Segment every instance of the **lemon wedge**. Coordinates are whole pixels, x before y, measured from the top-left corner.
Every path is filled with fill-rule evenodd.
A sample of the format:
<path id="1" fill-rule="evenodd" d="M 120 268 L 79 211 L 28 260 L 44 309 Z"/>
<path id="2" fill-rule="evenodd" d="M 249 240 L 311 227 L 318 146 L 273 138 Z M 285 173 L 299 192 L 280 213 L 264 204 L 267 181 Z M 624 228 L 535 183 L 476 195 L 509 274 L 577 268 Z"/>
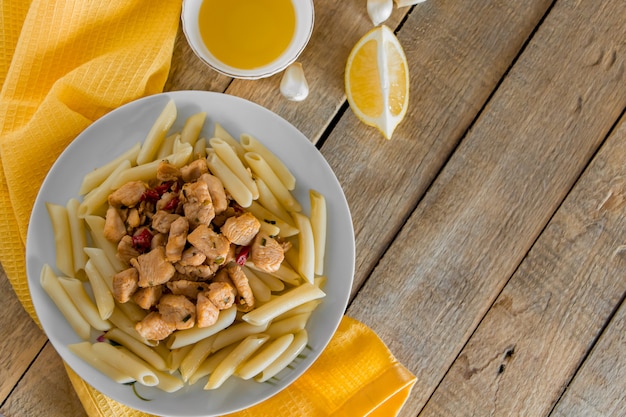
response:
<path id="1" fill-rule="evenodd" d="M 365 124 L 376 127 L 383 134 L 385 138 L 390 139 L 395 129 L 403 119 L 407 111 L 409 98 L 409 74 L 407 61 L 403 48 L 391 29 L 383 24 L 369 31 L 357 42 L 351 51 L 348 58 L 345 71 L 345 91 L 350 106 L 355 115 Z"/>

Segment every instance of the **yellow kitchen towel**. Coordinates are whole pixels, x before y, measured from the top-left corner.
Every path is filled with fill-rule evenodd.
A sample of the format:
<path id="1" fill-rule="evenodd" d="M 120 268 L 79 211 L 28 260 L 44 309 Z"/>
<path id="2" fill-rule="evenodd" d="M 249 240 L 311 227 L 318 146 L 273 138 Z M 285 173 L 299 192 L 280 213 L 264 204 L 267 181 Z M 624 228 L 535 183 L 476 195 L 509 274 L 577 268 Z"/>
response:
<path id="1" fill-rule="evenodd" d="M 91 123 L 111 110 L 140 97 L 161 92 L 169 72 L 173 47 L 179 24 L 181 0 L 106 0 L 5 0 L 0 3 L 0 190 L 0 261 L 19 299 L 32 318 L 37 321 L 29 294 L 25 268 L 25 243 L 30 213 L 39 188 L 53 162 L 71 141 Z M 358 321 L 345 317 L 339 329 L 318 361 L 294 384 L 268 401 L 232 416 L 312 417 L 317 416 L 394 416 L 400 410 L 415 382 L 415 377 L 397 361 L 373 331 Z M 146 415 L 122 405 L 99 393 L 67 368 L 69 376 L 88 415 L 103 417 L 123 416 L 142 417 Z"/>

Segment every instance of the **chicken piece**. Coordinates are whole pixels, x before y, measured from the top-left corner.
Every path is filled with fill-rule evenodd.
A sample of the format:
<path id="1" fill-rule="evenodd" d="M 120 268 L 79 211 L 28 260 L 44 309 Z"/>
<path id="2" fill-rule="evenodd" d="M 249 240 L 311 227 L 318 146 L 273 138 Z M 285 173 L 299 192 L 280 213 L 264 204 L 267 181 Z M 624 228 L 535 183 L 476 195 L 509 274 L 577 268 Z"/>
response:
<path id="1" fill-rule="evenodd" d="M 134 207 L 141 201 L 144 193 L 149 187 L 142 181 L 132 181 L 123 185 L 108 196 L 108 201 L 111 206 L 118 207 Z"/>
<path id="2" fill-rule="evenodd" d="M 112 293 L 114 298 L 120 303 L 125 303 L 129 301 L 138 288 L 138 271 L 132 267 L 116 273 L 112 279 Z"/>
<path id="3" fill-rule="evenodd" d="M 242 311 L 249 311 L 253 309 L 255 305 L 255 299 L 247 278 L 239 265 L 235 263 L 231 263 L 226 268 L 229 276 L 236 288 L 238 297 L 237 304 L 238 309 Z"/>
<path id="4" fill-rule="evenodd" d="M 181 260 L 183 251 L 187 242 L 187 237 L 189 226 L 188 220 L 184 217 L 180 216 L 171 224 L 169 235 L 165 249 L 166 251 L 166 257 L 169 262 L 176 262 Z"/>
<path id="5" fill-rule="evenodd" d="M 136 258 L 141 254 L 134 246 L 132 237 L 130 235 L 126 235 L 122 237 L 117 246 L 117 250 L 116 257 L 125 265 L 130 265 L 131 259 Z"/>
<path id="6" fill-rule="evenodd" d="M 137 208 L 133 208 L 128 211 L 126 222 L 129 227 L 134 229 L 135 228 L 139 227 L 142 221 L 141 217 Z"/>
<path id="7" fill-rule="evenodd" d="M 178 295 L 182 295 L 190 299 L 195 300 L 200 292 L 207 291 L 209 290 L 209 284 L 203 282 L 199 282 L 181 279 L 182 280 L 170 281 L 166 284 L 168 288 L 173 294 Z"/>
<path id="8" fill-rule="evenodd" d="M 223 268 L 218 271 L 212 279 L 211 281 L 214 282 L 222 282 L 229 283 L 234 289 L 234 284 L 230 278 L 226 268 Z"/>
<path id="9" fill-rule="evenodd" d="M 184 182 L 191 182 L 195 181 L 199 178 L 204 174 L 208 173 L 208 167 L 206 159 L 202 158 L 201 159 L 197 159 L 185 166 L 180 169 L 182 178 Z"/>
<path id="10" fill-rule="evenodd" d="M 159 210 L 153 215 L 152 219 L 151 228 L 159 232 L 164 233 L 169 233 L 171 225 L 174 221 L 181 217 L 180 215 L 163 210 Z"/>
<path id="11" fill-rule="evenodd" d="M 223 310 L 229 308 L 234 304 L 235 300 L 236 293 L 235 289 L 233 285 L 227 282 L 213 282 L 208 285 L 209 290 L 208 292 L 208 296 L 211 301 L 219 310 Z"/>
<path id="12" fill-rule="evenodd" d="M 174 325 L 177 330 L 182 330 L 194 327 L 196 318 L 196 306 L 188 299 L 183 295 L 165 294 L 160 298 L 158 305 L 158 310 L 165 321 Z"/>
<path id="13" fill-rule="evenodd" d="M 177 262 L 182 266 L 198 266 L 203 264 L 206 259 L 206 255 L 198 249 L 192 246 L 192 247 L 185 249 L 182 253 L 181 259 Z"/>
<path id="14" fill-rule="evenodd" d="M 184 213 L 188 220 L 192 228 L 194 228 L 202 224 L 208 226 L 215 216 L 215 213 L 210 194 L 206 183 L 199 181 L 194 183 L 187 183 L 183 186 L 182 191 L 185 201 L 183 205 Z"/>
<path id="15" fill-rule="evenodd" d="M 152 312 L 135 324 L 135 329 L 144 339 L 159 341 L 165 339 L 176 329 L 174 325 L 164 320 L 159 312 Z"/>
<path id="16" fill-rule="evenodd" d="M 137 290 L 131 297 L 134 302 L 140 307 L 146 310 L 148 310 L 155 306 L 161 297 L 163 291 L 163 287 L 159 284 L 158 286 L 139 288 Z"/>
<path id="17" fill-rule="evenodd" d="M 151 251 L 130 260 L 131 265 L 138 269 L 139 275 L 138 285 L 143 288 L 146 287 L 156 286 L 165 283 L 172 277 L 175 272 L 175 269 L 172 263 L 168 262 L 165 255 L 165 247 L 159 246 L 151 250 Z"/>
<path id="18" fill-rule="evenodd" d="M 189 279 L 202 280 L 211 277 L 215 272 L 219 266 L 213 263 L 209 265 L 205 264 L 194 266 L 185 266 L 175 262 L 174 266 L 177 272 L 183 275 Z"/>
<path id="19" fill-rule="evenodd" d="M 161 198 L 157 201 L 156 206 L 156 210 L 166 210 L 172 212 L 176 212 L 180 203 L 179 192 L 175 191 L 170 191 L 172 192 L 167 192 L 162 194 Z"/>
<path id="20" fill-rule="evenodd" d="M 168 235 L 164 233 L 158 233 L 153 236 L 153 237 L 151 241 L 150 250 L 155 249 L 155 248 L 160 246 L 165 247 L 167 243 Z"/>
<path id="21" fill-rule="evenodd" d="M 230 248 L 230 244 L 227 238 L 222 235 L 215 232 L 209 227 L 205 225 L 200 225 L 187 236 L 187 241 L 206 255 L 208 261 L 216 263 L 219 265 L 223 264 L 228 254 Z"/>
<path id="22" fill-rule="evenodd" d="M 200 292 L 197 297 L 196 308 L 197 326 L 201 328 L 210 326 L 216 323 L 218 319 L 219 315 L 219 310 L 211 301 L 208 296 L 208 292 Z"/>
<path id="23" fill-rule="evenodd" d="M 247 212 L 240 216 L 229 217 L 221 228 L 222 234 L 232 243 L 242 246 L 246 246 L 250 244 L 260 229 L 261 225 L 259 221 L 253 214 Z"/>
<path id="24" fill-rule="evenodd" d="M 260 269 L 267 272 L 274 272 L 278 270 L 284 258 L 284 251 L 283 246 L 265 232 L 261 231 L 256 236 L 250 250 L 250 260 Z"/>
<path id="25" fill-rule="evenodd" d="M 170 181 L 176 181 L 183 176 L 180 169 L 174 165 L 164 160 L 159 163 L 157 168 L 157 172 L 156 176 L 158 180 L 165 182 Z"/>
<path id="26" fill-rule="evenodd" d="M 228 201 L 225 190 L 223 184 L 219 178 L 206 172 L 206 174 L 201 175 L 200 180 L 206 183 L 211 197 L 216 215 L 221 213 L 225 211 L 228 207 Z"/>
<path id="27" fill-rule="evenodd" d="M 115 243 L 119 242 L 122 237 L 127 234 L 126 226 L 120 214 L 116 208 L 110 205 L 106 213 L 103 233 L 105 238 L 109 241 Z"/>

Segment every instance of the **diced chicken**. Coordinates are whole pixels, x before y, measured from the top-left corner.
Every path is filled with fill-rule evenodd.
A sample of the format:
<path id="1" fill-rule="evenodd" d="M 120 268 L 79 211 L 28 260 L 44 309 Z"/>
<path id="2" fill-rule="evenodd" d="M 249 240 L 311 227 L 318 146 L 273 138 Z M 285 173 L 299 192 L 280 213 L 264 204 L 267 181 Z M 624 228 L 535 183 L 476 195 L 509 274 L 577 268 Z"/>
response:
<path id="1" fill-rule="evenodd" d="M 152 218 L 151 228 L 159 232 L 164 233 L 169 233 L 171 225 L 174 221 L 181 217 L 180 215 L 163 210 L 158 210 Z"/>
<path id="2" fill-rule="evenodd" d="M 117 252 L 116 257 L 125 265 L 130 265 L 131 259 L 138 257 L 141 253 L 134 247 L 132 238 L 129 234 L 122 237 L 117 246 Z"/>
<path id="3" fill-rule="evenodd" d="M 228 201 L 223 184 L 219 178 L 206 172 L 206 174 L 201 175 L 200 180 L 206 183 L 210 194 L 216 215 L 221 213 L 225 211 L 228 207 Z"/>
<path id="4" fill-rule="evenodd" d="M 246 246 L 250 244 L 258 232 L 261 226 L 259 221 L 255 216 L 248 212 L 247 212 L 240 216 L 229 217 L 221 228 L 222 234 L 232 243 L 242 246 Z"/>
<path id="5" fill-rule="evenodd" d="M 175 263 L 174 266 L 177 272 L 185 276 L 190 279 L 195 279 L 200 280 L 208 278 L 212 276 L 215 272 L 219 266 L 213 263 L 212 265 L 203 264 L 195 266 L 184 266 L 179 263 Z"/>
<path id="6" fill-rule="evenodd" d="M 179 192 L 170 191 L 172 192 L 167 192 L 163 194 L 156 204 L 156 210 L 167 210 L 172 212 L 176 211 L 180 203 L 179 196 Z"/>
<path id="7" fill-rule="evenodd" d="M 182 175 L 182 179 L 186 182 L 192 182 L 200 178 L 203 174 L 208 173 L 208 167 L 206 159 L 202 158 L 194 161 L 185 166 L 180 169 Z"/>
<path id="8" fill-rule="evenodd" d="M 255 299 L 247 278 L 239 265 L 235 263 L 231 263 L 226 268 L 229 276 L 235 286 L 238 295 L 237 306 L 239 310 L 245 311 L 249 311 L 253 309 L 255 305 Z"/>
<path id="9" fill-rule="evenodd" d="M 234 289 L 234 284 L 230 278 L 226 268 L 221 268 L 215 275 L 212 279 L 212 282 L 224 282 L 230 284 Z"/>
<path id="10" fill-rule="evenodd" d="M 159 341 L 165 339 L 176 329 L 175 326 L 165 321 L 158 312 L 151 312 L 144 318 L 135 325 L 135 329 L 144 339 Z"/>
<path id="11" fill-rule="evenodd" d="M 216 323 L 219 316 L 219 310 L 211 301 L 208 296 L 208 292 L 200 292 L 197 297 L 196 307 L 197 321 L 197 326 L 201 328 L 210 326 Z"/>
<path id="12" fill-rule="evenodd" d="M 278 270 L 284 258 L 284 251 L 283 246 L 265 232 L 261 231 L 256 236 L 250 250 L 250 258 L 254 265 L 266 272 L 274 272 Z"/>
<path id="13" fill-rule="evenodd" d="M 154 249 L 131 260 L 131 265 L 138 269 L 139 275 L 139 280 L 138 285 L 141 287 L 149 287 L 159 285 L 165 283 L 172 277 L 175 272 L 174 266 L 166 260 L 164 247 L 159 246 Z"/>
<path id="14" fill-rule="evenodd" d="M 162 295 L 163 289 L 161 285 L 158 286 L 139 288 L 131 297 L 134 302 L 140 307 L 146 310 L 148 310 L 155 306 Z"/>
<path id="15" fill-rule="evenodd" d="M 192 328 L 195 324 L 196 316 L 196 306 L 188 299 L 184 295 L 165 294 L 161 298 L 158 304 L 158 309 L 160 313 L 165 321 L 174 324 L 176 329 L 180 330 Z"/>
<path id="16" fill-rule="evenodd" d="M 133 208 L 128 211 L 126 222 L 130 228 L 138 228 L 142 221 L 141 217 L 137 208 Z"/>
<path id="17" fill-rule="evenodd" d="M 209 284 L 203 282 L 199 282 L 180 279 L 182 280 L 170 281 L 166 284 L 168 288 L 173 294 L 178 295 L 182 295 L 190 299 L 197 299 L 198 293 L 209 290 Z"/>
<path id="18" fill-rule="evenodd" d="M 212 303 L 220 310 L 230 308 L 234 304 L 235 300 L 236 292 L 234 287 L 230 283 L 224 282 L 211 282 L 209 286 L 208 296 Z"/>
<path id="19" fill-rule="evenodd" d="M 181 260 L 183 251 L 185 248 L 189 226 L 188 220 L 184 217 L 180 216 L 171 224 L 168 240 L 166 246 L 166 257 L 169 262 L 174 262 Z"/>
<path id="20" fill-rule="evenodd" d="M 193 229 L 199 225 L 209 225 L 215 216 L 215 213 L 211 198 L 208 189 L 207 184 L 202 181 L 200 181 L 193 183 L 187 183 L 183 186 L 182 190 L 185 201 L 183 205 L 184 213 Z"/>
<path id="21" fill-rule="evenodd" d="M 181 259 L 177 262 L 182 266 L 198 266 L 203 264 L 206 259 L 206 255 L 198 249 L 192 246 L 184 250 L 182 254 Z"/>
<path id="22" fill-rule="evenodd" d="M 183 176 L 180 169 L 174 165 L 164 160 L 160 162 L 157 168 L 157 179 L 164 182 L 171 181 L 176 181 Z"/>
<path id="23" fill-rule="evenodd" d="M 120 214 L 116 208 L 110 205 L 106 213 L 103 233 L 105 238 L 113 243 L 117 243 L 123 236 L 127 234 L 126 226 Z"/>
<path id="24" fill-rule="evenodd" d="M 152 250 L 160 246 L 165 247 L 167 243 L 168 235 L 164 233 L 158 233 L 153 236 L 153 237 L 151 241 L 150 249 Z"/>
<path id="25" fill-rule="evenodd" d="M 134 207 L 141 201 L 143 194 L 148 188 L 144 182 L 140 181 L 132 181 L 123 185 L 108 196 L 108 200 L 109 204 L 115 207 Z"/>
<path id="26" fill-rule="evenodd" d="M 205 254 L 208 260 L 219 264 L 223 264 L 229 252 L 230 246 L 228 239 L 222 235 L 215 232 L 209 227 L 205 225 L 199 225 L 187 237 L 188 242 Z"/>
<path id="27" fill-rule="evenodd" d="M 116 273 L 112 279 L 112 294 L 117 301 L 121 303 L 125 303 L 129 301 L 131 297 L 136 291 L 138 288 L 138 271 L 132 267 Z"/>

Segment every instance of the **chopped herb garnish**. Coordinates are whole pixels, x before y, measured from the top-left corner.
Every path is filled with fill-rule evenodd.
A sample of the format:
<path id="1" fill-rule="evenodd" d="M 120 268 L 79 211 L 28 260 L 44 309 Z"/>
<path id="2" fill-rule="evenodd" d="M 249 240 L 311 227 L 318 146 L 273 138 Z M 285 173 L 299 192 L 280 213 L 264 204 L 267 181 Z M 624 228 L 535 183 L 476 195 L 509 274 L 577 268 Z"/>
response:
<path id="1" fill-rule="evenodd" d="M 262 238 L 261 242 L 261 246 L 265 246 L 266 244 L 266 239 L 264 238 Z"/>
<path id="2" fill-rule="evenodd" d="M 185 316 L 182 320 L 182 321 L 186 323 L 187 321 L 191 319 L 191 314 L 189 314 Z"/>
<path id="3" fill-rule="evenodd" d="M 269 224 L 275 225 L 276 223 L 276 221 L 272 220 L 264 219 L 264 223 L 265 222 Z"/>
<path id="4" fill-rule="evenodd" d="M 218 256 L 215 260 L 214 262 L 218 265 L 220 265 L 224 262 L 224 258 L 222 256 Z"/>

